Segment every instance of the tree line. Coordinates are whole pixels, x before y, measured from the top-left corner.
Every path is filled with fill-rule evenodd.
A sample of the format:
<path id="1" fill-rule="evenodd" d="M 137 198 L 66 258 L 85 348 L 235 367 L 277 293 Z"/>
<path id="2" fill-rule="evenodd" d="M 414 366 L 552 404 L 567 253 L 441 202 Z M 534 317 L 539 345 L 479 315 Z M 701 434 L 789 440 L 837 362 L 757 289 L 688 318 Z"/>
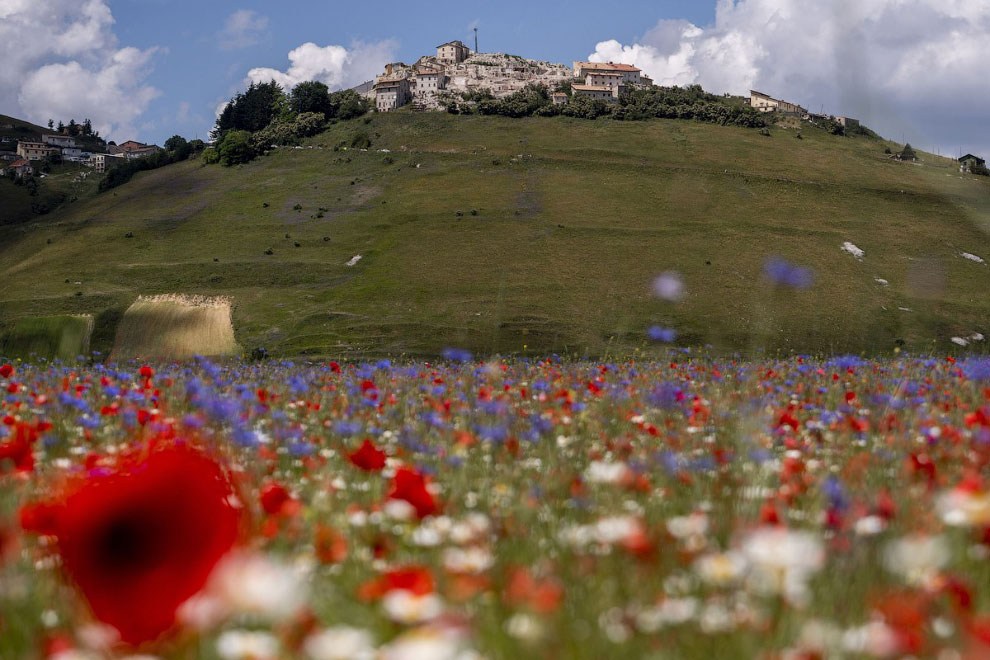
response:
<path id="1" fill-rule="evenodd" d="M 689 119 L 710 123 L 758 128 L 766 127 L 768 123 L 766 116 L 752 108 L 729 102 L 726 98 L 707 93 L 698 85 L 683 87 L 655 87 L 625 91 L 616 101 L 610 102 L 570 93 L 565 104 L 555 105 L 548 89 L 542 85 L 531 84 L 521 90 L 497 100 L 488 89 L 466 93 L 448 103 L 447 111 L 453 114 L 476 114 L 513 117 L 550 116 L 564 116 L 588 119 L 607 118 L 630 121 L 654 118 Z M 571 92 L 570 85 L 565 83 L 557 89 L 566 93 Z"/>
<path id="2" fill-rule="evenodd" d="M 134 159 L 120 159 L 120 162 L 109 168 L 100 182 L 98 188 L 101 193 L 126 183 L 138 172 L 156 169 L 174 163 L 183 161 L 203 151 L 206 145 L 202 140 L 196 139 L 189 141 L 179 135 L 175 135 L 165 141 L 163 149 L 143 157 Z"/>
<path id="3" fill-rule="evenodd" d="M 208 163 L 221 163 L 228 166 L 249 161 L 274 145 L 296 144 L 300 139 L 322 132 L 328 122 L 351 119 L 366 114 L 372 105 L 353 90 L 343 90 L 331 93 L 327 85 L 317 81 L 300 82 L 288 94 L 275 80 L 265 83 L 252 83 L 246 91 L 233 97 L 220 113 L 211 135 L 215 146 L 206 150 L 204 160 Z"/>
<path id="4" fill-rule="evenodd" d="M 79 125 L 74 118 L 69 120 L 69 124 L 65 124 L 60 120 L 57 125 L 53 119 L 49 119 L 47 125 L 49 129 L 58 133 L 74 137 L 90 137 L 99 138 L 99 132 L 93 130 L 91 119 L 87 118 Z"/>

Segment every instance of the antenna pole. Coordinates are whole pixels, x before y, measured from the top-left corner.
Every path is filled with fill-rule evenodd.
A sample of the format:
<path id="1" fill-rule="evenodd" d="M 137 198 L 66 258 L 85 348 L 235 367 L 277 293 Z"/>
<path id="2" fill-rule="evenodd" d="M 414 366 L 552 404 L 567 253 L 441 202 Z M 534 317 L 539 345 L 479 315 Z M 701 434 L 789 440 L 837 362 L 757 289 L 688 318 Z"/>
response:
<path id="1" fill-rule="evenodd" d="M 478 50 L 478 27 L 474 27 L 475 37 L 475 51 L 476 55 L 479 51 Z"/>

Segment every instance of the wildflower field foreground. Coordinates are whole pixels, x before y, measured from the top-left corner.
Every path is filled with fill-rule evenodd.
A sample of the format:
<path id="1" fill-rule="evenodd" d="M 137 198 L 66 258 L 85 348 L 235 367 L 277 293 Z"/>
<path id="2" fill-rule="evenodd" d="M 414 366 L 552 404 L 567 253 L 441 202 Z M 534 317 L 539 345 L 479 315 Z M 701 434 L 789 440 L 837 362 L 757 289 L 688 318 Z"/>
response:
<path id="1" fill-rule="evenodd" d="M 663 362 L 477 361 L 453 351 L 443 363 L 214 364 L 204 360 L 172 365 L 7 364 L 0 367 L 0 658 L 83 658 L 124 657 L 256 659 L 694 658 L 928 658 L 966 660 L 990 657 L 990 365 L 986 358 L 918 357 L 732 361 L 673 351 Z"/>

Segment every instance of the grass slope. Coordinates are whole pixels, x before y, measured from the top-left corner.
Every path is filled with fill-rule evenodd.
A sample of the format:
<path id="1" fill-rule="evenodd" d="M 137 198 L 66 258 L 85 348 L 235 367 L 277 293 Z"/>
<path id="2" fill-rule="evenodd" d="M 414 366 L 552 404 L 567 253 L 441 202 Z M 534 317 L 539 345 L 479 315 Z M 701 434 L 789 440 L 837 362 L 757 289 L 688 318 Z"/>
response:
<path id="1" fill-rule="evenodd" d="M 36 178 L 38 185 L 37 192 L 33 195 L 27 186 L 18 184 L 6 177 L 0 177 L 0 238 L 4 238 L 4 225 L 18 224 L 52 212 L 64 205 L 94 196 L 97 192 L 101 175 L 90 168 L 78 163 L 64 163 L 50 166 L 50 172 L 43 178 Z"/>
<path id="2" fill-rule="evenodd" d="M 57 358 L 68 360 L 88 353 L 94 322 L 92 316 L 55 316 L 51 317 L 30 317 L 17 319 L 0 338 L 0 357 L 30 359 L 34 357 Z"/>
<path id="3" fill-rule="evenodd" d="M 230 296 L 238 342 L 247 350 L 260 345 L 275 353 L 325 355 L 433 354 L 450 345 L 485 353 L 630 353 L 642 346 L 645 328 L 655 323 L 678 328 L 683 344 L 711 344 L 725 350 L 880 351 L 901 343 L 914 350 L 951 348 L 951 336 L 990 331 L 990 268 L 959 257 L 962 250 L 990 259 L 990 179 L 961 175 L 951 161 L 928 156 L 921 166 L 887 160 L 878 141 L 835 137 L 807 126 L 800 141 L 793 130 L 777 128 L 769 139 L 751 130 L 672 120 L 629 122 L 476 117 L 399 113 L 339 124 L 301 149 L 281 149 L 248 165 L 229 169 L 188 162 L 141 174 L 129 184 L 68 208 L 45 221 L 17 227 L 0 246 L 0 323 L 26 315 L 89 312 L 97 316 L 94 348 L 102 349 L 100 328 L 119 316 L 139 295 L 174 293 Z M 799 292 L 774 289 L 761 276 L 769 254 L 814 267 L 815 288 Z M 650 298 L 650 280 L 665 269 L 682 272 L 690 295 L 676 307 Z M 363 131 L 373 138 L 372 150 L 333 151 Z M 839 251 L 846 240 L 867 251 L 863 262 Z"/>

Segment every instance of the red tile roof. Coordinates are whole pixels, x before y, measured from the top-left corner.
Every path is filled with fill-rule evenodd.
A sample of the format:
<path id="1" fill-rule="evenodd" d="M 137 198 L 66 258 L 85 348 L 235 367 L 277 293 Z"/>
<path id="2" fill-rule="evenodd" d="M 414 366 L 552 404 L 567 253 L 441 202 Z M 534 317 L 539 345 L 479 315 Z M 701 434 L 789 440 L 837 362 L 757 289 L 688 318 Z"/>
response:
<path id="1" fill-rule="evenodd" d="M 593 70 L 615 71 L 636 72 L 640 72 L 640 69 L 628 64 L 605 63 L 579 62 L 577 64 L 579 68 Z"/>

